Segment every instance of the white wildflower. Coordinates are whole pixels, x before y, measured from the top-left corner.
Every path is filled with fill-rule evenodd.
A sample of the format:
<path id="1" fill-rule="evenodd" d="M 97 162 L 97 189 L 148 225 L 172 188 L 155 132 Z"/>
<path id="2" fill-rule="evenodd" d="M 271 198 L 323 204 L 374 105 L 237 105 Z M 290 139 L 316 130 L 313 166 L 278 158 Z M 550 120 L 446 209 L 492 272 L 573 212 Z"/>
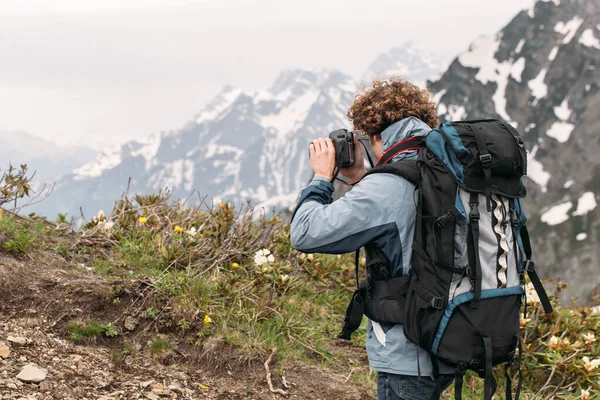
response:
<path id="1" fill-rule="evenodd" d="M 257 251 L 254 257 L 254 263 L 258 266 L 262 266 L 260 265 L 271 263 L 275 261 L 275 259 L 268 249 L 263 249 L 258 251 Z"/>
<path id="2" fill-rule="evenodd" d="M 195 227 L 191 227 L 190 229 L 185 232 L 185 233 L 191 237 L 195 237 L 196 236 L 198 232 L 196 228 Z"/>
<path id="3" fill-rule="evenodd" d="M 591 344 L 596 341 L 596 338 L 594 334 L 592 333 L 587 333 L 583 335 L 583 338 L 586 344 Z"/>
<path id="4" fill-rule="evenodd" d="M 585 356 L 581 359 L 584 363 L 585 370 L 589 373 L 600 366 L 600 359 L 597 359 L 591 360 L 586 356 Z"/>
<path id="5" fill-rule="evenodd" d="M 107 221 L 105 222 L 100 224 L 100 228 L 105 232 L 107 232 L 111 230 L 115 224 L 113 221 Z"/>
<path id="6" fill-rule="evenodd" d="M 590 400 L 590 392 L 591 391 L 582 389 L 580 399 L 585 400 Z"/>
<path id="7" fill-rule="evenodd" d="M 560 344 L 560 340 L 558 337 L 554 336 L 552 336 L 549 341 L 549 344 L 553 349 L 557 349 L 558 348 Z"/>
<path id="8" fill-rule="evenodd" d="M 537 292 L 536 292 L 535 288 L 531 282 L 526 285 L 526 294 L 527 302 L 530 304 L 536 304 L 540 303 L 540 299 Z"/>

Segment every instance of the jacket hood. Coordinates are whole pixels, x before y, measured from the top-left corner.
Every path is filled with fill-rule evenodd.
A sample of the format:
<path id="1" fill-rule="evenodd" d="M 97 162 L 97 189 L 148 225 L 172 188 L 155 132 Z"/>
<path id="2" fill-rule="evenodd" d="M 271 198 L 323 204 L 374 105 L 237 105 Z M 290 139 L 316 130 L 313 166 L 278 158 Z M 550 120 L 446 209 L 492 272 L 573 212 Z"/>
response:
<path id="1" fill-rule="evenodd" d="M 387 128 L 381 133 L 382 141 L 382 149 L 384 153 L 391 147 L 397 143 L 410 138 L 426 137 L 432 128 L 416 117 L 408 117 L 394 123 Z M 393 158 L 391 162 L 395 162 L 404 159 L 412 159 L 416 157 L 418 151 L 412 150 L 410 151 L 402 152 Z"/>

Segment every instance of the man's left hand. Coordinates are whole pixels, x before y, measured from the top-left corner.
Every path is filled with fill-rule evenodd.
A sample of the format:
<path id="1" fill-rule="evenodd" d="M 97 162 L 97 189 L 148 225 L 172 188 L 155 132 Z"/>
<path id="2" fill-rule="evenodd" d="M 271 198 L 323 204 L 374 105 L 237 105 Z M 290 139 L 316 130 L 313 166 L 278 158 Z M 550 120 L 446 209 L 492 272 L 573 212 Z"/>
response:
<path id="1" fill-rule="evenodd" d="M 329 180 L 333 180 L 333 172 L 335 165 L 335 148 L 331 138 L 320 138 L 312 141 L 309 145 L 310 165 L 314 175 L 323 177 Z"/>

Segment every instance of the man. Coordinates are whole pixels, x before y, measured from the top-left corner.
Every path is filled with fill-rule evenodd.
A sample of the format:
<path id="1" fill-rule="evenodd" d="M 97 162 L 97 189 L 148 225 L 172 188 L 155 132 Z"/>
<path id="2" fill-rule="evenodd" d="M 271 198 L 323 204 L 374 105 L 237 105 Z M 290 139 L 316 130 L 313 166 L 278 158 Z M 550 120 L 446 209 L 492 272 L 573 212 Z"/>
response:
<path id="1" fill-rule="evenodd" d="M 334 188 L 331 182 L 335 161 L 334 145 L 329 138 L 314 140 L 309 147 L 310 163 L 314 176 L 308 187 L 302 192 L 291 222 L 291 241 L 294 248 L 300 251 L 338 254 L 356 251 L 366 245 L 374 245 L 385 256 L 392 279 L 409 273 L 416 209 L 414 198 L 415 186 L 401 177 L 387 173 L 371 174 L 360 180 L 366 172 L 363 162 L 363 152 L 360 144 L 355 141 L 356 165 L 340 170 L 355 185 L 345 196 L 334 202 L 332 198 Z M 382 155 L 392 146 L 406 139 L 424 137 L 433 128 L 438 126 L 435 103 L 431 102 L 427 92 L 403 80 L 394 79 L 389 81 L 375 81 L 372 88 L 357 96 L 348 113 L 355 129 L 367 134 L 375 156 L 381 161 Z M 371 369 L 378 372 L 378 400 L 403 400 L 430 399 L 434 393 L 436 384 L 432 378 L 433 370 L 429 354 L 407 340 L 401 324 L 381 324 L 368 320 L 366 346 Z M 453 370 L 440 364 L 442 389 L 450 386 Z M 417 151 L 411 148 L 394 156 L 390 162 L 415 158 Z"/>

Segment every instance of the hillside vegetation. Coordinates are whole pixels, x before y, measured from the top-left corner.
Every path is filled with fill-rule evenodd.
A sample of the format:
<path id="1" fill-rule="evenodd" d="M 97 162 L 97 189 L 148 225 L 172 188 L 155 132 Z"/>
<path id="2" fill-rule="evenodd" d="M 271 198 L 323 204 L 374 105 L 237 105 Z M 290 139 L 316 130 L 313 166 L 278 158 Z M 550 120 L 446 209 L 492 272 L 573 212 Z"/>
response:
<path id="1" fill-rule="evenodd" d="M 159 194 L 120 199 L 110 213 L 101 212 L 75 232 L 64 214 L 52 222 L 38 216 L 23 217 L 4 211 L 0 215 L 0 292 L 4 312 L 0 320 L 0 344 L 10 348 L 7 373 L 17 372 L 30 361 L 52 371 L 52 364 L 61 365 L 61 357 L 71 360 L 74 354 L 101 359 L 106 366 L 101 373 L 112 374 L 113 384 L 101 386 L 80 371 L 66 387 L 63 379 L 73 373 L 73 366 L 54 367 L 54 374 L 39 384 L 16 385 L 12 376 L 0 378 L 0 393 L 22 396 L 43 392 L 47 398 L 136 398 L 144 392 L 147 398 L 172 397 L 187 398 L 273 398 L 266 378 L 269 371 L 273 390 L 286 391 L 288 398 L 366 399 L 375 397 L 375 374 L 369 371 L 364 348 L 364 323 L 350 344 L 336 339 L 353 287 L 353 255 L 300 254 L 291 248 L 288 227 L 278 216 L 255 216 L 250 204 L 237 209 L 226 203 L 171 202 L 167 196 Z M 600 329 L 600 315 L 595 308 L 573 304 L 562 307 L 555 302 L 555 313 L 545 316 L 533 291 L 529 289 L 527 315 L 523 317 L 523 398 L 588 399 L 600 398 L 600 342 L 595 335 Z M 26 180 L 5 178 L 0 183 L 4 199 L 26 195 Z M 481 398 L 481 379 L 469 375 L 464 390 L 466 399 Z M 35 331 L 41 342 L 12 345 L 8 335 Z M 498 368 L 499 394 L 503 396 L 504 369 Z M 118 379 L 124 375 L 134 382 L 135 391 Z M 53 346 L 51 357 L 35 350 L 47 346 Z M 167 384 L 174 379 L 167 371 L 182 373 L 177 384 Z M 518 381 L 515 366 L 509 370 L 514 382 Z M 143 386 L 142 376 L 155 381 Z M 453 388 L 443 398 L 453 399 Z M 559 282 L 555 286 L 559 292 L 565 285 Z M 28 309 L 34 317 L 23 317 Z"/>

